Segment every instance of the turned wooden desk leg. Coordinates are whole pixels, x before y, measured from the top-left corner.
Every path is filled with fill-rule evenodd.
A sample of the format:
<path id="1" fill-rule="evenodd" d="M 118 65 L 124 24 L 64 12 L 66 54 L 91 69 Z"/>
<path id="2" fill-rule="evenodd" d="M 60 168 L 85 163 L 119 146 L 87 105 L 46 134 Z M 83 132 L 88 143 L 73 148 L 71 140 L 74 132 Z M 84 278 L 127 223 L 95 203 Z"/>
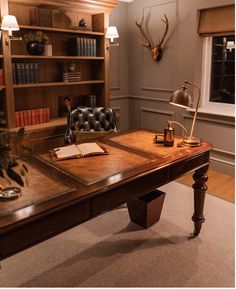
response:
<path id="1" fill-rule="evenodd" d="M 192 219 L 194 223 L 194 234 L 195 236 L 199 235 L 202 225 L 205 221 L 204 215 L 203 212 L 204 208 L 205 194 L 208 187 L 207 188 L 206 181 L 207 183 L 208 177 L 206 173 L 206 169 L 202 170 L 198 170 L 193 174 L 193 178 L 195 182 L 192 187 L 193 187 L 194 191 L 194 213 L 192 217 Z"/>

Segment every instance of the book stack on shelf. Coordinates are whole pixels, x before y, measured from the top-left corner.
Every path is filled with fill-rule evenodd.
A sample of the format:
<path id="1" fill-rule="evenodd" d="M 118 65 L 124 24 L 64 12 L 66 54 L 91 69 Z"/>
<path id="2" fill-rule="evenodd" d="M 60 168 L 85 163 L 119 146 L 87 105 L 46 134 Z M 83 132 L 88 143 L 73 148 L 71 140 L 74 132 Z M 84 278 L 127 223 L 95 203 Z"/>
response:
<path id="1" fill-rule="evenodd" d="M 41 109 L 24 110 L 20 111 L 16 111 L 15 114 L 16 123 L 16 127 L 23 126 L 39 124 L 49 122 L 50 118 L 50 109 L 48 108 L 39 108 Z"/>
<path id="2" fill-rule="evenodd" d="M 77 38 L 70 38 L 68 42 L 68 55 L 71 56 L 89 56 L 96 57 L 97 51 L 97 42 L 95 38 L 75 37 Z"/>
<path id="3" fill-rule="evenodd" d="M 39 81 L 39 72 L 38 63 L 14 63 L 12 64 L 13 82 L 15 84 L 23 84 L 38 83 Z"/>
<path id="4" fill-rule="evenodd" d="M 66 82 L 77 82 L 81 81 L 81 72 L 77 71 L 79 72 L 67 72 L 63 73 L 63 81 Z"/>
<path id="5" fill-rule="evenodd" d="M 39 7 L 41 8 L 35 7 L 37 8 L 31 8 L 29 11 L 30 25 L 33 26 L 51 27 L 52 27 L 52 11 L 51 9 L 43 8 Z"/>

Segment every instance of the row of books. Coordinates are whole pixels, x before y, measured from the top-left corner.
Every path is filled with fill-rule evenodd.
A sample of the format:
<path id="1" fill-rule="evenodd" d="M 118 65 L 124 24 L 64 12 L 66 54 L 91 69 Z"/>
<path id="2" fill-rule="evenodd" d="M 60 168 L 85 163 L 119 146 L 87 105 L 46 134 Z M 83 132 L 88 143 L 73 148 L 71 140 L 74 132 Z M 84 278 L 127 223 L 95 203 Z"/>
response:
<path id="1" fill-rule="evenodd" d="M 43 8 L 30 8 L 29 11 L 30 25 L 35 26 L 52 27 L 52 11 L 51 9 Z"/>
<path id="2" fill-rule="evenodd" d="M 49 122 L 50 118 L 50 109 L 48 108 L 41 108 L 37 109 L 27 110 L 20 111 L 16 111 L 15 114 L 16 123 L 16 127 L 23 127 L 23 126 L 39 124 Z"/>
<path id="3" fill-rule="evenodd" d="M 68 55 L 71 56 L 96 56 L 97 54 L 97 42 L 95 38 L 87 38 L 81 37 L 77 37 L 75 38 L 70 38 L 68 42 Z"/>
<path id="4" fill-rule="evenodd" d="M 1 67 L 0 70 L 0 85 L 4 85 L 4 71 Z"/>
<path id="5" fill-rule="evenodd" d="M 90 95 L 82 95 L 82 106 L 92 107 L 96 107 L 96 95 L 94 95 L 88 94 Z"/>
<path id="6" fill-rule="evenodd" d="M 14 63 L 12 64 L 13 82 L 15 84 L 21 84 L 38 83 L 39 81 L 39 72 L 38 63 Z"/>
<path id="7" fill-rule="evenodd" d="M 76 82 L 81 81 L 81 72 L 66 72 L 64 73 L 63 74 L 63 81 L 66 82 Z"/>

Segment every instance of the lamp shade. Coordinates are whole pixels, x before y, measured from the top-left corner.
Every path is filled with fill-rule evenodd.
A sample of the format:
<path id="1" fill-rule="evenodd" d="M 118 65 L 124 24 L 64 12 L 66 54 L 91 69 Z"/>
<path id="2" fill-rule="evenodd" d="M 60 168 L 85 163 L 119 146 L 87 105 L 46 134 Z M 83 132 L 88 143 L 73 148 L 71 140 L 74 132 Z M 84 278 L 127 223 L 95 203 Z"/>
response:
<path id="1" fill-rule="evenodd" d="M 171 97 L 170 102 L 170 104 L 173 104 L 182 107 L 187 108 L 192 107 L 192 100 L 191 96 L 187 91 L 187 89 L 184 85 L 182 90 L 176 90 Z"/>
<path id="2" fill-rule="evenodd" d="M 235 45 L 234 41 L 227 41 L 226 49 L 230 51 L 231 53 L 232 49 L 235 49 Z"/>
<path id="3" fill-rule="evenodd" d="M 114 26 L 109 26 L 107 29 L 105 37 L 110 39 L 111 41 L 112 43 L 114 39 L 115 38 L 119 38 L 119 35 L 116 27 Z"/>
<path id="4" fill-rule="evenodd" d="M 12 31 L 16 31 L 19 30 L 19 27 L 15 16 L 11 15 L 5 15 L 3 18 L 1 26 L 2 31 L 3 30 Z"/>

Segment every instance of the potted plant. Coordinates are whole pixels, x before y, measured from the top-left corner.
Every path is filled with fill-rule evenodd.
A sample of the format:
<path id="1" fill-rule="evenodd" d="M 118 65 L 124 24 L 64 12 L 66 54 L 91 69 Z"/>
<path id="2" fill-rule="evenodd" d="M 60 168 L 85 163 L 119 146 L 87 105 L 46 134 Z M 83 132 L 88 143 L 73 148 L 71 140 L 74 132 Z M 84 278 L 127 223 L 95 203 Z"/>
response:
<path id="1" fill-rule="evenodd" d="M 44 49 L 44 45 L 46 42 L 47 44 L 49 39 L 47 35 L 41 31 L 38 31 L 34 32 L 30 32 L 26 34 L 23 36 L 24 40 L 27 44 L 26 45 L 27 52 L 32 55 L 40 55 L 43 53 Z"/>
<path id="2" fill-rule="evenodd" d="M 28 171 L 27 167 L 24 164 L 20 163 L 17 157 L 13 157 L 11 152 L 11 148 L 10 144 L 14 141 L 18 141 L 24 134 L 24 128 L 20 128 L 17 133 L 11 132 L 8 130 L 1 130 L 0 133 L 0 182 L 1 180 L 1 178 L 4 178 L 10 186 L 12 180 L 20 186 L 24 186 L 25 182 L 23 177 L 25 177 Z M 20 196 L 21 190 L 19 187 L 3 186 L 3 182 L 0 183 L 0 199 L 10 199 L 15 198 Z"/>

